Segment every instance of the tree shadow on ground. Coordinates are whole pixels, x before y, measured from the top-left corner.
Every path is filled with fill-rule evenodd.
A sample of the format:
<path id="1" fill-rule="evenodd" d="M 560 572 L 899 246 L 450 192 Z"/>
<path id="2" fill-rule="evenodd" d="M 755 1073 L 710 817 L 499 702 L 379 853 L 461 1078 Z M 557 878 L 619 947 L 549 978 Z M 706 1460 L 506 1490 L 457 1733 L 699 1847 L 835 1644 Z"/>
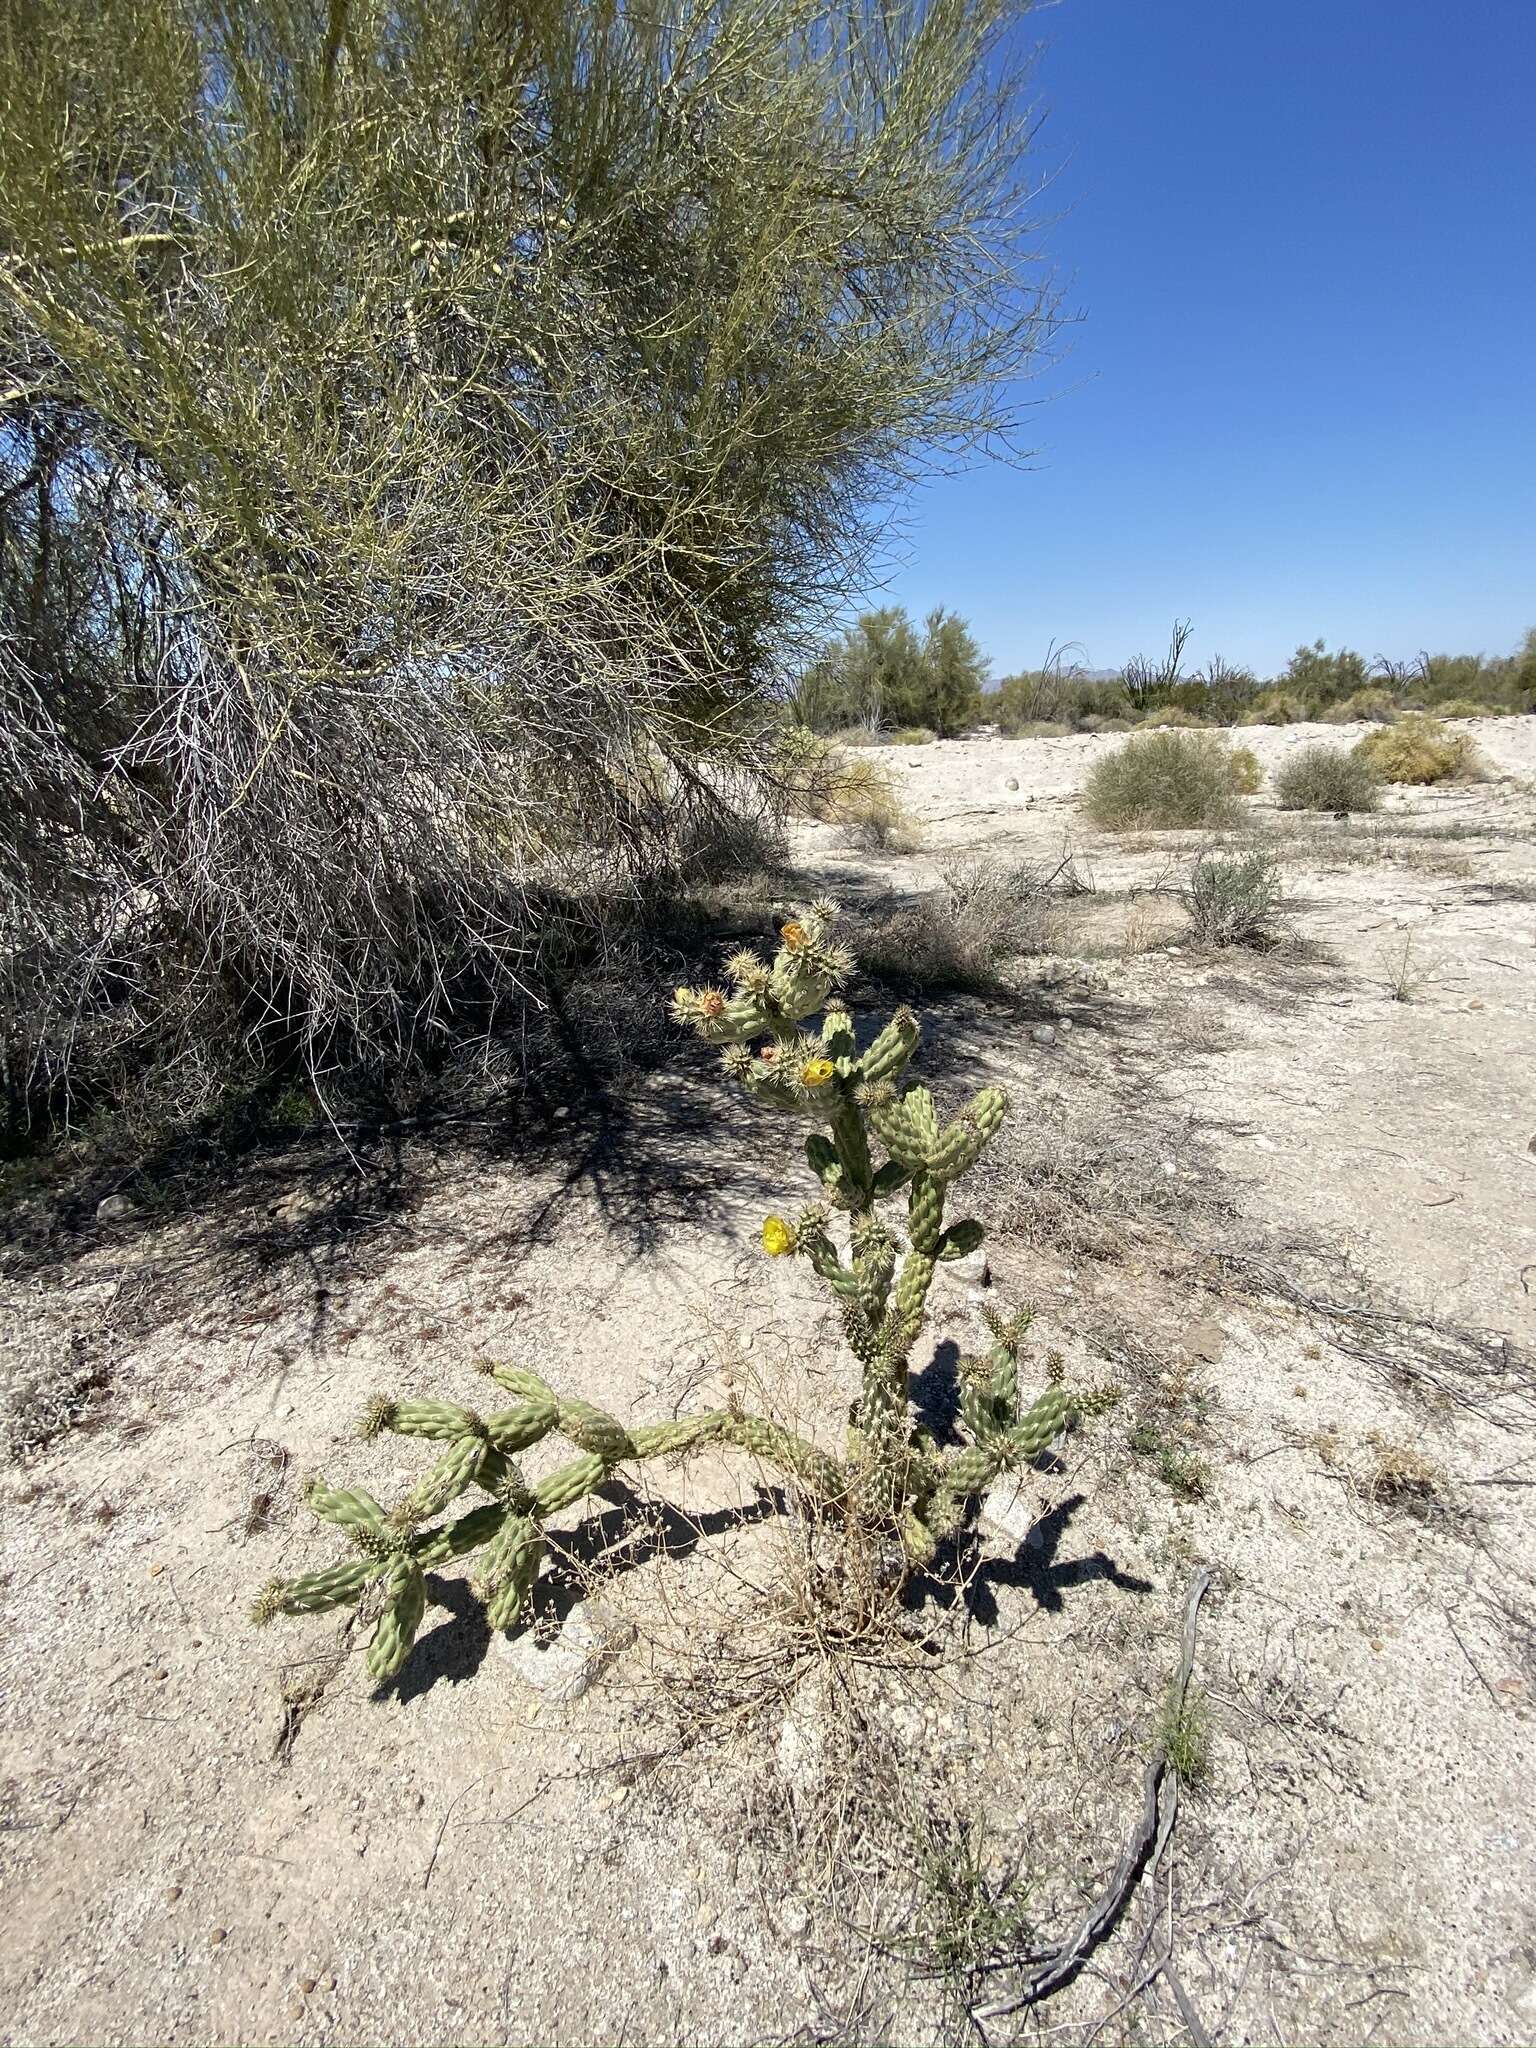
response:
<path id="1" fill-rule="evenodd" d="M 798 1153 L 804 1130 L 781 1118 L 763 1119 L 719 1075 L 717 1054 L 665 1023 L 666 986 L 688 963 L 705 975 L 715 971 L 725 941 L 772 933 L 774 908 L 750 916 L 683 926 L 674 945 L 635 965 L 622 999 L 647 1021 L 630 1044 L 616 1024 L 607 1032 L 579 986 L 546 992 L 536 1040 L 524 1035 L 506 1051 L 517 1081 L 439 1110 L 401 1118 L 366 1117 L 256 1142 L 229 1156 L 208 1139 L 171 1141 L 145 1152 L 127 1173 L 114 1168 L 111 1191 L 128 1193 L 140 1210 L 124 1223 L 96 1221 L 97 1185 L 87 1175 L 58 1203 L 46 1227 L 11 1237 L 2 1262 L 11 1277 L 30 1278 L 91 1256 L 91 1279 L 131 1278 L 138 1296 L 120 1312 L 121 1334 L 144 1335 L 217 1292 L 236 1310 L 284 1271 L 304 1274 L 311 1294 L 311 1341 L 326 1341 L 334 1296 L 387 1267 L 397 1250 L 432 1240 L 462 1251 L 463 1229 L 441 1213 L 422 1220 L 427 1196 L 483 1168 L 515 1166 L 528 1191 L 494 1240 L 476 1239 L 510 1260 L 558 1239 L 574 1212 L 594 1213 L 621 1254 L 655 1256 L 679 1229 L 716 1223 L 724 1189 L 746 1204 L 791 1199 L 806 1181 Z M 1045 988 L 981 992 L 925 990 L 920 999 L 925 1036 L 913 1072 L 951 1109 L 989 1075 L 1030 1056 L 1029 1027 L 1067 1016 L 1085 1032 L 1117 1034 L 1141 1013 L 1105 993 L 1074 991 L 1070 1003 Z M 906 990 L 862 976 L 854 986 L 860 1036 L 867 1043 Z M 195 1220 L 195 1240 L 167 1241 L 165 1227 Z"/>

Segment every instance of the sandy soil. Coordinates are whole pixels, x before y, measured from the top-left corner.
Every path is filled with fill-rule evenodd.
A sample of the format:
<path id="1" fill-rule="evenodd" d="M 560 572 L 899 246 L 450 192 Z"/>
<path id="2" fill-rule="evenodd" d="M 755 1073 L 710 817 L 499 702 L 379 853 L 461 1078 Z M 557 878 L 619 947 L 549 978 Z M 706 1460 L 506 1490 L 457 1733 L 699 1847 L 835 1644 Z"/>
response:
<path id="1" fill-rule="evenodd" d="M 638 1633 L 585 1698 L 555 1704 L 495 1645 L 458 1575 L 441 1576 L 413 1661 L 381 1696 L 335 1615 L 255 1633 L 245 1611 L 261 1582 L 335 1554 L 296 1499 L 306 1471 L 391 1493 L 421 1466 L 407 1442 L 357 1443 L 353 1420 L 379 1389 L 476 1399 L 475 1358 L 511 1355 L 622 1414 L 669 1415 L 745 1386 L 834 1441 L 851 1375 L 809 1276 L 754 1254 L 755 1222 L 805 1171 L 787 1134 L 746 1123 L 702 1059 L 541 1108 L 485 1146 L 451 1127 L 346 1155 L 315 1140 L 193 1208 L 148 1203 L 119 1225 L 29 1211 L 15 1225 L 0 1287 L 12 1426 L 54 1388 L 79 1417 L 10 1468 L 0 1548 L 0 1851 L 9 1921 L 0 1963 L 0 2039 L 17 2042 L 929 2042 L 967 2037 L 966 2006 L 1005 1994 L 1009 1973 L 931 1972 L 937 1852 L 971 1840 L 984 1882 L 1048 1937 L 1063 1932 L 1113 1864 L 1137 1804 L 1192 1574 L 1212 1568 L 1196 1663 L 1211 1760 L 1161 1860 L 1088 1970 L 1040 2012 L 988 2022 L 984 2038 L 1113 2043 L 1190 2038 L 1179 1996 L 1214 2042 L 1536 2042 L 1536 1601 L 1530 1483 L 1536 1476 L 1536 1100 L 1536 719 L 1473 721 L 1491 780 L 1394 796 L 1374 833 L 1250 807 L 1285 857 L 1289 942 L 1267 955 L 1201 953 L 1171 893 L 1196 841 L 1086 830 L 1075 792 L 1111 739 L 982 740 L 889 751 L 927 842 L 906 858 L 859 854 L 826 826 L 797 832 L 797 864 L 876 915 L 976 851 L 1054 863 L 1068 848 L 1092 891 L 1060 898 L 1047 959 L 1022 962 L 996 994 L 931 1002 L 925 1074 L 948 1097 L 993 1074 L 1016 1103 L 977 1200 L 991 1224 L 992 1298 L 1037 1303 L 1036 1345 L 1128 1399 L 1025 1484 L 1013 1535 L 990 1523 L 968 1563 L 969 1593 L 931 1599 L 905 1652 L 828 1666 L 760 1596 L 784 1570 L 751 1466 L 721 1455 L 659 1473 L 575 1540 L 543 1599 L 551 1621 L 591 1585 Z M 923 1389 L 937 1404 L 976 1328 L 974 1301 L 946 1279 Z M 1317 729 L 1245 732 L 1267 769 Z M 1411 1000 L 1390 993 L 1409 939 Z"/>

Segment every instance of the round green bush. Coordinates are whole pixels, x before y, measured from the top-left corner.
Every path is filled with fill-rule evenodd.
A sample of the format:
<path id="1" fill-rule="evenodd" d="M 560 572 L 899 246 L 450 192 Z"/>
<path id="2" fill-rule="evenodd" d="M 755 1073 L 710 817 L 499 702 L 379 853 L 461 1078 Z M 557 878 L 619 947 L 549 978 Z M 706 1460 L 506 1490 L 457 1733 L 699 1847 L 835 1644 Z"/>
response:
<path id="1" fill-rule="evenodd" d="M 1277 801 L 1281 809 L 1323 811 L 1340 814 L 1375 810 L 1379 801 L 1377 778 L 1368 761 L 1354 751 L 1320 742 L 1302 747 L 1278 768 L 1272 780 Z"/>
<path id="2" fill-rule="evenodd" d="M 1084 787 L 1083 810 L 1092 823 L 1113 829 L 1182 829 L 1226 826 L 1237 816 L 1231 751 L 1214 735 L 1165 727 L 1136 734 L 1127 743 L 1095 764 Z"/>

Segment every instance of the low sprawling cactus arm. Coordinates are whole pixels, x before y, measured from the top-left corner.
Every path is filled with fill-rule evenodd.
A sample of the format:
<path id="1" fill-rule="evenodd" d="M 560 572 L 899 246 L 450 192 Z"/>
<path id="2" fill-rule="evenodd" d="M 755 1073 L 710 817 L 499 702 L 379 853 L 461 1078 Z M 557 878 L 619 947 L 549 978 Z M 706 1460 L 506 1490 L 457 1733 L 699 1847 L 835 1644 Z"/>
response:
<path id="1" fill-rule="evenodd" d="M 628 1431 L 593 1403 L 556 1396 L 536 1374 L 516 1365 L 493 1363 L 483 1369 L 510 1389 L 530 1397 L 525 1407 L 484 1421 L 472 1410 L 441 1402 L 370 1403 L 360 1433 L 370 1438 L 384 1430 L 429 1438 L 447 1446 L 428 1475 L 388 1512 L 366 1492 L 336 1489 L 312 1479 L 305 1494 L 316 1515 L 347 1532 L 361 1553 L 323 1570 L 265 1588 L 251 1611 L 256 1622 L 318 1611 L 356 1601 L 370 1584 L 381 1583 L 384 1599 L 367 1660 L 370 1674 L 381 1681 L 395 1675 L 408 1655 L 426 1608 L 425 1570 L 483 1551 L 476 1583 L 494 1627 L 512 1628 L 522 1612 L 545 1552 L 543 1522 L 604 1486 L 620 1464 L 686 1451 L 708 1440 L 732 1443 L 773 1465 L 823 1499 L 842 1498 L 849 1488 L 845 1468 L 807 1441 L 767 1419 L 722 1410 L 657 1422 Z M 502 1441 L 520 1448 L 553 1430 L 571 1439 L 579 1454 L 529 1487 L 499 1446 Z M 494 1496 L 455 1519 L 428 1529 L 420 1526 L 475 1484 Z"/>

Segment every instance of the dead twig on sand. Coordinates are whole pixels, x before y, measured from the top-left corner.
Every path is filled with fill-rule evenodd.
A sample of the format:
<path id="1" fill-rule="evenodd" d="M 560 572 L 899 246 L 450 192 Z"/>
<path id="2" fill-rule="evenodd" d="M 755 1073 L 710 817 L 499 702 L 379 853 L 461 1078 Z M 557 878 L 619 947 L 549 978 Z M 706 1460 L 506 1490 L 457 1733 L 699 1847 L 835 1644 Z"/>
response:
<path id="1" fill-rule="evenodd" d="M 1016 1991 L 1006 1998 L 972 2008 L 971 2017 L 977 2022 L 1000 2018 L 1041 2002 L 1072 1979 L 1091 1953 L 1115 1927 L 1145 1866 L 1161 1858 L 1174 1825 L 1178 1803 L 1178 1773 L 1170 1768 L 1166 1747 L 1161 1744 L 1147 1764 L 1143 1782 L 1143 1808 L 1140 1820 L 1125 1848 L 1108 1883 L 1069 1938 L 1041 1955 Z M 1170 1716 L 1176 1716 L 1183 1707 L 1194 1663 L 1198 1610 L 1211 1581 L 1210 1570 L 1202 1570 L 1193 1582 L 1186 1601 L 1181 1659 L 1170 1696 Z"/>

